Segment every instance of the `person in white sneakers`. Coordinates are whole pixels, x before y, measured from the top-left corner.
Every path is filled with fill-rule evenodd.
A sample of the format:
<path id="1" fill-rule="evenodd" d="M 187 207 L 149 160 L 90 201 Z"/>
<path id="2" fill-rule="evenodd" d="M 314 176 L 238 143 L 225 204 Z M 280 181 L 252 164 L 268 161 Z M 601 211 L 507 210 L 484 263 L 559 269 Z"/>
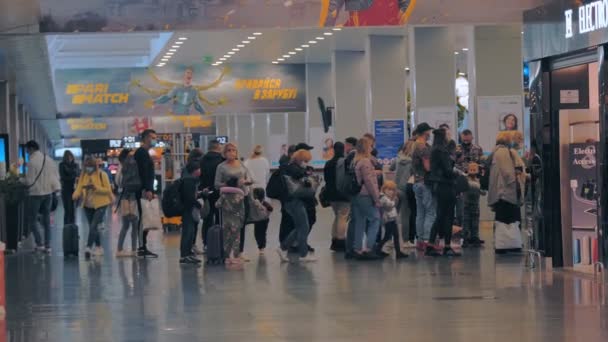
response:
<path id="1" fill-rule="evenodd" d="M 103 255 L 103 249 L 100 242 L 99 225 L 105 218 L 106 209 L 111 205 L 113 198 L 111 185 L 107 174 L 99 169 L 94 158 L 88 157 L 85 161 L 84 171 L 79 179 L 77 187 L 73 195 L 74 200 L 82 200 L 85 213 L 89 226 L 89 232 L 85 254 L 85 258 L 89 258 L 93 255 L 99 256 Z"/>

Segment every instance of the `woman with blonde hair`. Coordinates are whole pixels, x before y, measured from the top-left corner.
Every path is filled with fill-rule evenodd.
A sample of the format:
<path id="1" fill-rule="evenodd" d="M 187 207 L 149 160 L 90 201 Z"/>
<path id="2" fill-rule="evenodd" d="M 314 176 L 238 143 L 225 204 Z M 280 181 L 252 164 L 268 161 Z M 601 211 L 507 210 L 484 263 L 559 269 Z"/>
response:
<path id="1" fill-rule="evenodd" d="M 375 247 L 376 239 L 380 226 L 380 216 L 378 208 L 380 208 L 380 194 L 378 184 L 378 179 L 376 175 L 372 156 L 373 144 L 371 140 L 367 138 L 362 138 L 357 141 L 354 163 L 356 178 L 361 187 L 360 193 L 352 199 L 352 206 L 355 231 L 354 251 L 359 259 L 374 259 L 378 258 Z M 365 246 L 363 246 L 364 235 L 367 237 Z"/>
<path id="2" fill-rule="evenodd" d="M 317 261 L 315 257 L 309 254 L 308 237 L 310 230 L 309 217 L 307 211 L 307 202 L 314 200 L 318 185 L 318 181 L 308 173 L 308 164 L 312 158 L 311 153 L 305 149 L 299 149 L 291 156 L 291 162 L 284 168 L 284 176 L 288 191 L 283 202 L 287 213 L 290 216 L 295 227 L 281 242 L 280 248 L 276 250 L 282 262 L 288 262 L 288 250 L 297 240 L 299 259 L 300 262 L 312 262 Z"/>
<path id="3" fill-rule="evenodd" d="M 239 159 L 238 148 L 236 144 L 229 142 L 224 147 L 223 155 L 224 154 L 225 161 L 218 165 L 214 185 L 217 190 L 229 186 L 228 182 L 232 182 L 233 178 L 237 180 L 236 187 L 240 188 L 246 196 L 249 192 L 249 186 L 253 184 L 251 180 L 247 169 Z M 244 249 L 245 237 L 245 224 L 242 225 L 240 237 L 240 253 L 242 253 Z M 244 216 L 247 217 L 248 212 L 247 201 L 244 201 Z M 248 261 L 246 258 L 242 257 L 243 260 Z"/>
<path id="4" fill-rule="evenodd" d="M 85 258 L 90 258 L 91 254 L 100 256 L 103 255 L 103 251 L 100 240 L 99 227 L 103 220 L 108 206 L 110 206 L 113 200 L 112 190 L 109 178 L 106 173 L 99 169 L 97 160 L 89 156 L 85 161 L 84 171 L 81 175 L 76 188 L 72 196 L 73 200 L 77 200 L 82 199 L 85 213 L 89 226 L 89 231 L 86 250 L 85 251 Z"/>
<path id="5" fill-rule="evenodd" d="M 524 164 L 517 152 L 523 141 L 523 135 L 517 131 L 505 131 L 497 133 L 496 146 L 493 153 L 490 169 L 488 195 L 488 205 L 495 211 L 495 248 L 497 254 L 503 254 L 507 252 L 522 249 L 522 240 L 520 231 L 521 213 L 520 208 L 523 203 L 523 193 L 525 176 L 524 169 Z"/>
<path id="6" fill-rule="evenodd" d="M 268 160 L 264 155 L 264 149 L 262 145 L 256 145 L 253 150 L 251 155 L 244 163 L 244 165 L 250 173 L 251 179 L 253 182 L 253 188 L 265 188 L 269 177 L 270 169 L 270 164 Z"/>

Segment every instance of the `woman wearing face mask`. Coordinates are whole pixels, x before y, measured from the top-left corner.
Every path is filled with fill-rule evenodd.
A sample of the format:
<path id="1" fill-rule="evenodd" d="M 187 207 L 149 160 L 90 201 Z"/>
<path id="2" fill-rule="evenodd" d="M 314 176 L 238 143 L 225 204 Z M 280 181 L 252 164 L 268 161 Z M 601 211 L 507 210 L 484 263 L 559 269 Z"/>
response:
<path id="1" fill-rule="evenodd" d="M 308 236 L 310 231 L 309 216 L 307 212 L 307 202 L 314 199 L 315 188 L 319 184 L 309 173 L 308 164 L 312 158 L 311 154 L 308 150 L 300 149 L 294 153 L 289 164 L 284 171 L 284 176 L 288 177 L 290 181 L 297 185 L 302 190 L 300 195 L 289 193 L 283 201 L 286 211 L 292 219 L 295 227 L 281 242 L 281 246 L 277 251 L 282 261 L 287 263 L 288 259 L 288 250 L 297 240 L 299 257 L 299 262 L 313 262 L 317 259 L 309 253 L 308 240 Z"/>
<path id="2" fill-rule="evenodd" d="M 103 221 L 107 207 L 112 204 L 112 192 L 109 178 L 105 172 L 99 170 L 96 159 L 89 157 L 85 160 L 85 169 L 78 182 L 78 184 L 72 196 L 73 200 L 77 200 L 82 199 L 85 213 L 89 226 L 89 234 L 87 242 L 87 247 L 85 251 L 85 257 L 90 258 L 91 254 L 100 256 L 103 255 L 98 228 Z"/>
<path id="3" fill-rule="evenodd" d="M 64 210 L 64 225 L 73 224 L 75 223 L 75 215 L 74 202 L 72 199 L 72 195 L 75 189 L 75 185 L 78 174 L 78 165 L 76 164 L 74 156 L 70 150 L 66 150 L 63 156 L 63 160 L 59 165 L 59 169 L 62 189 L 61 193 L 62 197 L 62 202 Z"/>
<path id="4" fill-rule="evenodd" d="M 227 143 L 224 147 L 224 155 L 225 161 L 218 165 L 216 172 L 216 176 L 214 184 L 215 188 L 218 189 L 228 186 L 227 182 L 234 178 L 238 179 L 238 187 L 247 195 L 249 192 L 249 188 L 253 183 L 249 176 L 248 170 L 239 159 L 237 146 L 233 143 Z M 242 253 L 244 249 L 245 237 L 245 225 L 241 229 L 240 252 L 241 252 L 240 256 L 243 261 L 249 261 Z M 248 208 L 247 201 L 244 201 L 245 217 L 248 215 Z"/>

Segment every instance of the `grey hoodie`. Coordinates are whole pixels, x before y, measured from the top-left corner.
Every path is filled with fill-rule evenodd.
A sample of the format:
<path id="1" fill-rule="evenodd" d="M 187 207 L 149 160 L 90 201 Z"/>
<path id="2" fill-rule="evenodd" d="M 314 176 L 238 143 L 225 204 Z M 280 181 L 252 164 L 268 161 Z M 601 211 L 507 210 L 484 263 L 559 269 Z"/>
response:
<path id="1" fill-rule="evenodd" d="M 405 191 L 408 181 L 413 174 L 412 163 L 412 158 L 399 153 L 397 157 L 395 181 L 399 190 L 401 191 Z"/>

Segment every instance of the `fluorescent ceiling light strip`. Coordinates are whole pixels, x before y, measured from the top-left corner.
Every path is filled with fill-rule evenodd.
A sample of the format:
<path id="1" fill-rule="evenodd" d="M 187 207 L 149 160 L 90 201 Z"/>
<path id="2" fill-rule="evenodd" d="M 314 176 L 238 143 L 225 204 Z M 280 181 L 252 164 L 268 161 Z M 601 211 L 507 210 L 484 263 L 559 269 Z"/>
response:
<path id="1" fill-rule="evenodd" d="M 301 48 L 295 48 L 296 51 L 303 51 L 303 49 Z"/>
<path id="2" fill-rule="evenodd" d="M 177 39 L 184 41 L 188 39 L 187 37 L 181 37 Z"/>
<path id="3" fill-rule="evenodd" d="M 237 46 L 238 48 L 242 48 L 246 46 L 243 44 L 238 44 Z"/>
<path id="4" fill-rule="evenodd" d="M 329 36 L 333 35 L 333 33 L 331 32 L 324 32 L 324 35 Z"/>
<path id="5" fill-rule="evenodd" d="M 263 34 L 260 32 L 254 32 L 253 35 L 255 36 L 259 36 Z"/>

